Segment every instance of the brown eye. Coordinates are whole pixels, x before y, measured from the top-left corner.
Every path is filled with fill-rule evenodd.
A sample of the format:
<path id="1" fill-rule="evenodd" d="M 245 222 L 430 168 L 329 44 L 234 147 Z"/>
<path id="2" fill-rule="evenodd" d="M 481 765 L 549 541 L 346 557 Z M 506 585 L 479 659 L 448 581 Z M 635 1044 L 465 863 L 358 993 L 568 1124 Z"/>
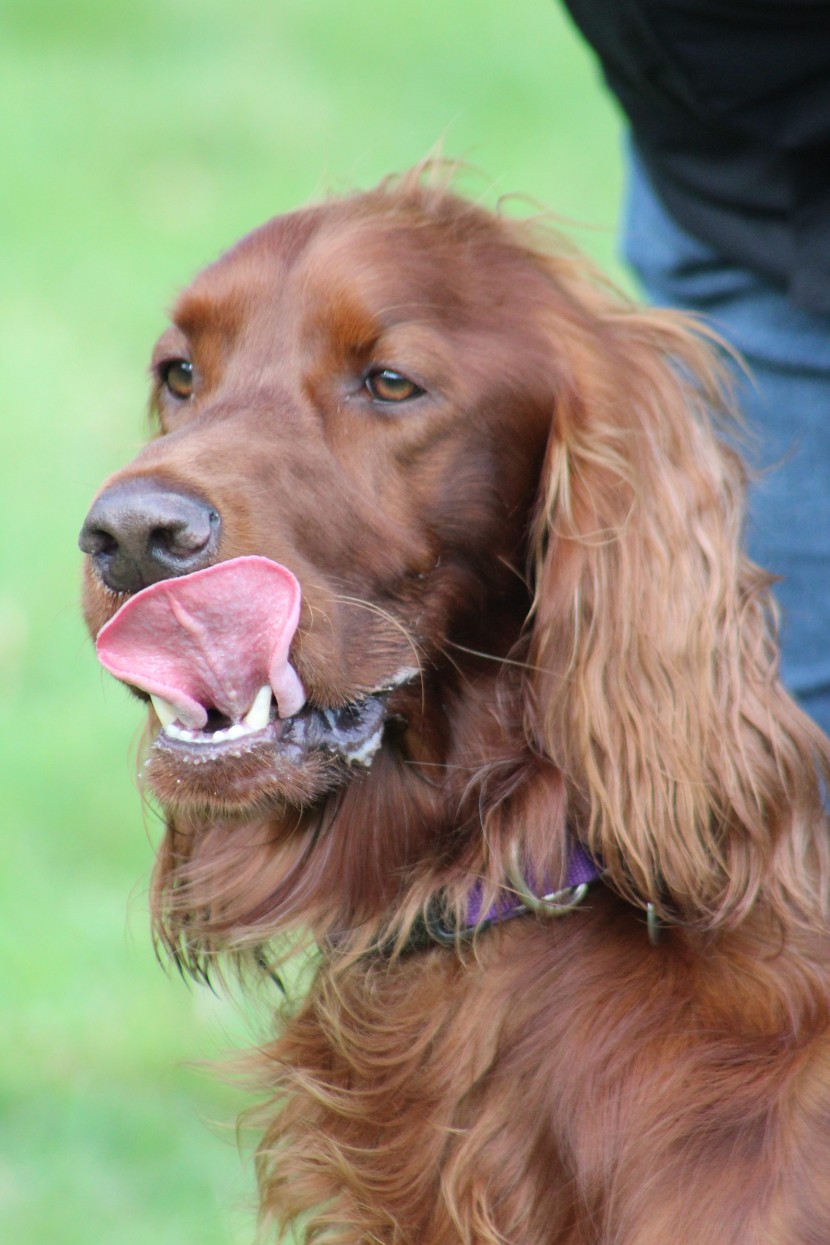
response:
<path id="1" fill-rule="evenodd" d="M 175 359 L 168 361 L 161 365 L 160 372 L 162 383 L 173 396 L 180 400 L 188 400 L 193 394 L 193 364 L 187 360 L 181 359 Z"/>
<path id="2" fill-rule="evenodd" d="M 400 403 L 422 395 L 425 391 L 409 378 L 391 369 L 379 369 L 368 374 L 365 381 L 365 388 L 374 400 L 386 403 Z"/>

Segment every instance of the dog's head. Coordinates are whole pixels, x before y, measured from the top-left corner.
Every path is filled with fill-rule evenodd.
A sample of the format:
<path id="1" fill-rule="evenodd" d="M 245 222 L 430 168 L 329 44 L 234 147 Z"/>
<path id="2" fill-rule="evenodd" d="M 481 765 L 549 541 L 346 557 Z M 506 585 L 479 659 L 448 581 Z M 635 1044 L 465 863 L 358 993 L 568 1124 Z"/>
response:
<path id="1" fill-rule="evenodd" d="M 785 789 L 807 792 L 803 758 L 816 741 L 775 684 L 763 578 L 739 554 L 742 470 L 713 434 L 709 410 L 718 402 L 717 367 L 702 337 L 670 317 L 638 312 L 591 280 L 579 260 L 544 252 L 529 225 L 516 225 L 414 178 L 268 222 L 203 271 L 180 298 L 152 359 L 156 435 L 132 463 L 105 482 L 86 519 L 84 610 L 104 664 L 151 705 L 145 780 L 170 817 L 161 885 L 216 928 L 268 927 L 279 914 L 336 912 L 334 924 L 368 919 L 420 879 L 422 897 L 450 875 L 498 877 L 506 850 L 517 850 L 548 878 L 562 870 L 566 824 L 602 858 L 611 880 L 637 899 L 711 914 L 747 906 L 760 883 L 745 850 L 762 824 L 770 858 L 787 819 Z"/>
<path id="2" fill-rule="evenodd" d="M 499 222 L 450 197 L 431 205 L 423 196 L 379 193 L 270 221 L 201 274 L 180 299 L 153 356 L 153 404 L 159 434 L 132 463 L 109 480 L 93 504 L 80 542 L 86 551 L 85 612 L 103 659 L 125 682 L 150 694 L 161 723 L 146 778 L 165 804 L 231 815 L 308 801 L 370 760 L 379 743 L 380 717 L 420 718 L 422 698 L 447 695 L 433 684 L 453 642 L 502 658 L 515 643 L 530 604 L 525 578 L 528 528 L 554 402 L 554 379 L 542 316 L 547 274 L 528 265 Z"/>

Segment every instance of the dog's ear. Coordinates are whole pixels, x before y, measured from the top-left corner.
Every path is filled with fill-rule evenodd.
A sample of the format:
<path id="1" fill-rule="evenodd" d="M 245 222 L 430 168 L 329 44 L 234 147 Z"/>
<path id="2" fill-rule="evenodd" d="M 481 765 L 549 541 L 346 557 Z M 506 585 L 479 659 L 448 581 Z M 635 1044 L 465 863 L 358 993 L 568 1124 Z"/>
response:
<path id="1" fill-rule="evenodd" d="M 741 554 L 745 474 L 739 458 L 714 431 L 712 412 L 723 408 L 717 353 L 702 333 L 680 317 L 608 304 L 593 294 L 553 314 L 550 333 L 557 378 L 557 398 L 534 531 L 535 599 L 531 622 L 528 720 L 534 743 L 558 764 L 566 780 L 570 819 L 589 848 L 601 858 L 612 884 L 640 905 L 651 901 L 663 915 L 710 925 L 739 920 L 763 890 L 780 909 L 811 907 L 827 874 L 817 770 L 827 764 L 827 742 L 783 692 L 777 679 L 777 654 L 767 577 Z"/>

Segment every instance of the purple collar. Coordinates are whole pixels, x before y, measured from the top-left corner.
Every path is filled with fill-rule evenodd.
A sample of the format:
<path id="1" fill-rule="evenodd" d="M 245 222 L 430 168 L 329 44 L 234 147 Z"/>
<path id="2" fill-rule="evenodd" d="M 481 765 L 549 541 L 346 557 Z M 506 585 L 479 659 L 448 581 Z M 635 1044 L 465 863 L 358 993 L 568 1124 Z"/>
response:
<path id="1" fill-rule="evenodd" d="M 572 844 L 564 887 L 556 891 L 539 894 L 532 888 L 521 869 L 514 866 L 509 872 L 505 887 L 487 911 L 482 913 L 483 885 L 478 882 L 469 895 L 466 916 L 462 925 L 454 929 L 437 913 L 429 916 L 425 922 L 425 932 L 429 940 L 445 944 L 453 944 L 471 937 L 476 931 L 530 912 L 549 917 L 564 915 L 582 903 L 590 884 L 601 877 L 601 868 L 579 842 Z"/>

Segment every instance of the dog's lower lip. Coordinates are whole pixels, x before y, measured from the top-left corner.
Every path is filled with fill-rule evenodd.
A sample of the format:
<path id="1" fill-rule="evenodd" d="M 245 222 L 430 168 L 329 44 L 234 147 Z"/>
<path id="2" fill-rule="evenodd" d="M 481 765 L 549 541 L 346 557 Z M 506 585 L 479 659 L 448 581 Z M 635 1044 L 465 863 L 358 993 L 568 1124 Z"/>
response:
<path id="1" fill-rule="evenodd" d="M 312 752 L 322 752 L 338 758 L 350 766 L 369 767 L 381 743 L 386 719 L 387 690 L 339 707 L 315 709 L 308 706 L 291 718 L 281 719 L 276 715 L 276 705 L 272 703 L 270 719 L 265 726 L 254 729 L 244 723 L 231 724 L 213 732 L 195 731 L 170 723 L 159 732 L 154 746 L 187 763 L 208 764 L 246 755 L 254 751 L 273 750 L 281 757 L 299 764 Z"/>

